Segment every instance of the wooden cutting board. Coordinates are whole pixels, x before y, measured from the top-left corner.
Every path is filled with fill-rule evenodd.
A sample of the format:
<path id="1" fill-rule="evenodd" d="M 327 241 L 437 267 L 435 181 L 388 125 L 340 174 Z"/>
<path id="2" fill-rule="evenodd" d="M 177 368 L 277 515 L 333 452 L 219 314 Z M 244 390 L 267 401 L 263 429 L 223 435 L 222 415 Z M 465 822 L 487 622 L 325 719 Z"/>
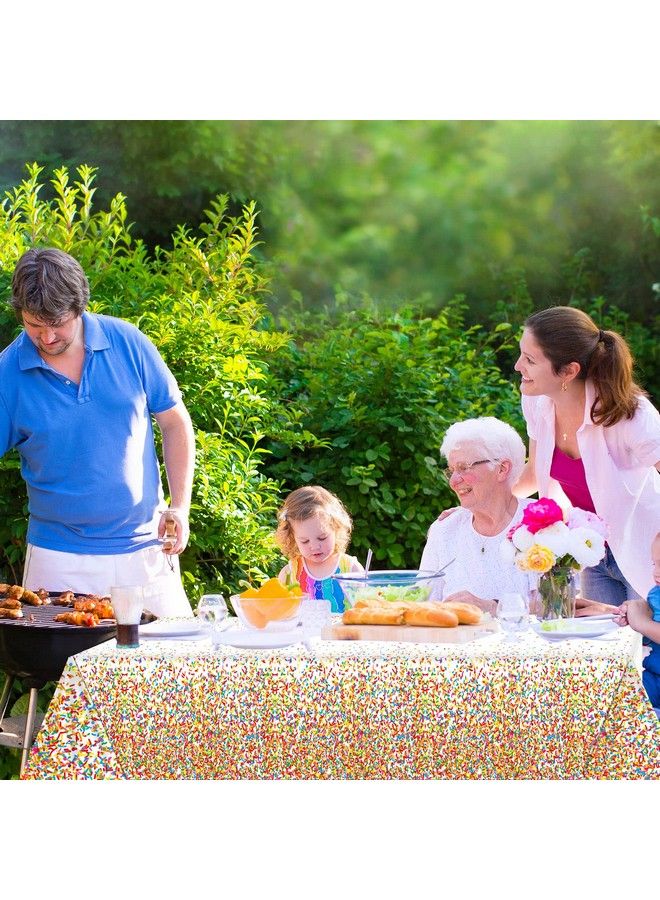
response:
<path id="1" fill-rule="evenodd" d="M 491 619 L 476 625 L 460 625 L 449 628 L 401 625 L 345 625 L 340 622 L 325 626 L 321 633 L 322 640 L 341 640 L 392 641 L 422 643 L 462 643 L 488 636 L 500 630 L 499 624 Z"/>

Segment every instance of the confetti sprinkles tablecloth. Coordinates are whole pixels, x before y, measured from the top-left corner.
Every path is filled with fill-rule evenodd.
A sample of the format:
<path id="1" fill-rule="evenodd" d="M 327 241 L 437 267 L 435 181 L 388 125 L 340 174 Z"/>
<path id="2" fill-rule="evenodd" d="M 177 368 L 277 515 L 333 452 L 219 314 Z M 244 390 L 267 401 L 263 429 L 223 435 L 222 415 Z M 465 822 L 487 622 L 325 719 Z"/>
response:
<path id="1" fill-rule="evenodd" d="M 660 727 L 643 690 L 638 665 L 639 637 L 626 627 L 614 639 L 549 643 L 531 634 L 518 644 L 503 643 L 500 635 L 460 645 L 353 642 L 317 642 L 311 649 L 299 644 L 278 650 L 249 651 L 228 647 L 212 649 L 208 642 L 145 642 L 137 649 L 117 651 L 114 640 L 70 658 L 31 753 L 25 779 L 149 778 L 158 779 L 434 779 L 563 779 L 658 778 L 660 774 Z"/>

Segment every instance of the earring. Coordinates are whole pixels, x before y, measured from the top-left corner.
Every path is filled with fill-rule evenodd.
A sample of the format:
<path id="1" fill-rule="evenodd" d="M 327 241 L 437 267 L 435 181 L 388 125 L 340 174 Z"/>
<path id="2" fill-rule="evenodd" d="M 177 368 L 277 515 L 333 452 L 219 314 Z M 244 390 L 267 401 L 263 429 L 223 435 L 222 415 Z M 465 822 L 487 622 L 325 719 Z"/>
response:
<path id="1" fill-rule="evenodd" d="M 567 384 L 564 380 L 561 384 L 561 388 L 562 392 L 566 392 L 567 390 Z"/>

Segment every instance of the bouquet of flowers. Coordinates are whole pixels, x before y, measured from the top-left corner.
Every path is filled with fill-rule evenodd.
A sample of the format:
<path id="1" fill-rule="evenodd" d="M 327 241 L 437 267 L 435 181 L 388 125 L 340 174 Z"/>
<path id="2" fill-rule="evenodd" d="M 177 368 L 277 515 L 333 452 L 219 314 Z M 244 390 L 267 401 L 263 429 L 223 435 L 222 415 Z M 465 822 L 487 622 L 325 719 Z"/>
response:
<path id="1" fill-rule="evenodd" d="M 525 508 L 521 522 L 511 528 L 503 545 L 503 555 L 523 571 L 539 574 L 539 591 L 541 598 L 543 618 L 571 617 L 574 612 L 574 573 L 584 567 L 596 565 L 605 555 L 606 526 L 601 517 L 579 508 L 572 508 L 565 518 L 561 506 L 547 497 L 531 503 Z"/>

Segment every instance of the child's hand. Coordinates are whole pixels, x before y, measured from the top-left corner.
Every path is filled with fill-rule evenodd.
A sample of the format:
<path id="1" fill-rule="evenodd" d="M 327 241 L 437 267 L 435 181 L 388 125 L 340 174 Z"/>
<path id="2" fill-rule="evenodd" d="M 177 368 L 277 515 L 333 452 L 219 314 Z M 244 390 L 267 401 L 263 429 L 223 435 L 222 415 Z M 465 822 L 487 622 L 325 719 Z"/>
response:
<path id="1" fill-rule="evenodd" d="M 630 600 L 625 603 L 626 610 L 627 622 L 634 631 L 642 631 L 647 623 L 651 620 L 651 610 L 645 600 Z"/>
<path id="2" fill-rule="evenodd" d="M 438 516 L 437 521 L 440 522 L 452 514 L 461 507 L 453 507 L 445 510 Z"/>
<path id="3" fill-rule="evenodd" d="M 628 625 L 627 610 L 629 601 L 626 601 L 620 606 L 615 609 L 613 614 L 615 623 L 621 627 L 624 627 Z"/>

